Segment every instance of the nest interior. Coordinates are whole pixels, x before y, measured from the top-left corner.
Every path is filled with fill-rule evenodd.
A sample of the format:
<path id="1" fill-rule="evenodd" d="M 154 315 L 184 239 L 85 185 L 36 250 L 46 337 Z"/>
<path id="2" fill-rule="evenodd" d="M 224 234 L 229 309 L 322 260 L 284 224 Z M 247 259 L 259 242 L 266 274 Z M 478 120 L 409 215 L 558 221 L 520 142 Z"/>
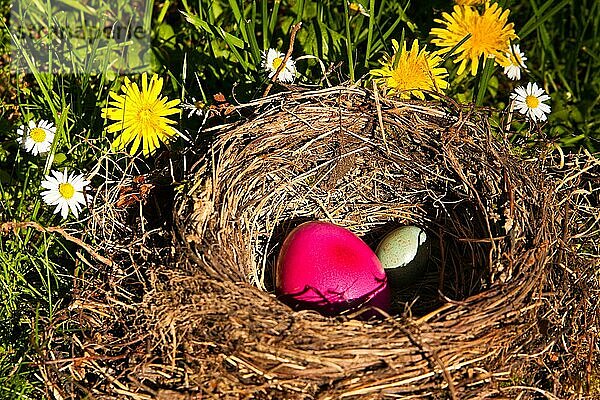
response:
<path id="1" fill-rule="evenodd" d="M 53 352 L 43 355 L 70 377 L 51 368 L 42 369 L 53 393 L 84 393 L 129 398 L 523 398 L 539 395 L 564 396 L 593 390 L 599 348 L 594 336 L 584 336 L 585 345 L 561 346 L 578 338 L 597 323 L 598 305 L 588 301 L 598 287 L 597 192 L 589 180 L 597 179 L 597 160 L 574 164 L 571 174 L 552 175 L 539 159 L 526 160 L 492 134 L 486 113 L 445 103 L 438 105 L 380 100 L 364 89 L 342 87 L 319 91 L 281 93 L 240 108 L 252 109 L 252 117 L 219 127 L 207 154 L 193 168 L 189 186 L 180 190 L 175 202 L 173 242 L 178 244 L 165 251 L 165 231 L 140 234 L 139 242 L 127 240 L 131 253 L 146 254 L 76 298 L 81 334 L 62 363 Z M 353 231 L 373 248 L 386 232 L 400 225 L 417 224 L 428 231 L 437 249 L 425 277 L 396 293 L 393 316 L 362 322 L 348 317 L 325 318 L 314 311 L 293 311 L 272 294 L 272 271 L 284 237 L 301 222 L 316 219 L 335 223 Z M 567 325 L 563 305 L 569 304 L 571 314 Z M 576 246 L 590 246 L 589 254 L 576 251 Z M 586 370 L 583 374 L 568 374 L 565 371 Z M 55 337 L 56 349 L 66 345 Z"/>

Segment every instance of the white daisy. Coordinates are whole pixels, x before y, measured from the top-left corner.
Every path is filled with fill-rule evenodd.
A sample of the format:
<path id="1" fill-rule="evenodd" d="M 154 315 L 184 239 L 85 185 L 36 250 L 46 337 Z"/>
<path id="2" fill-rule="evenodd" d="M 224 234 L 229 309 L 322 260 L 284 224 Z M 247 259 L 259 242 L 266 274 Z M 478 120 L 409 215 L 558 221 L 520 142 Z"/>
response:
<path id="1" fill-rule="evenodd" d="M 272 78 L 283 61 L 285 54 L 281 53 L 274 49 L 271 48 L 262 52 L 262 58 L 261 67 L 268 73 L 268 77 Z M 295 62 L 291 58 L 286 61 L 284 68 L 280 72 L 277 78 L 280 82 L 286 83 L 290 83 L 294 81 L 296 72 Z"/>
<path id="2" fill-rule="evenodd" d="M 183 103 L 182 106 L 184 109 L 189 110 L 188 118 L 190 118 L 195 115 L 201 117 L 206 106 L 207 105 L 203 102 L 198 100 L 197 101 L 195 97 L 192 97 L 192 102 L 190 103 Z"/>
<path id="3" fill-rule="evenodd" d="M 517 44 L 512 46 L 511 50 L 506 54 L 510 64 L 504 65 L 504 73 L 512 80 L 517 80 L 521 79 L 521 69 L 527 69 L 527 68 L 524 62 L 527 58 L 524 53 L 520 51 L 520 46 Z"/>
<path id="4" fill-rule="evenodd" d="M 348 7 L 350 11 L 356 14 L 360 14 L 366 17 L 370 17 L 363 5 L 357 2 L 348 2 Z"/>
<path id="5" fill-rule="evenodd" d="M 37 124 L 30 120 L 27 126 L 21 125 L 17 130 L 17 132 L 20 136 L 20 142 L 23 148 L 34 155 L 42 154 L 48 152 L 50 149 L 55 136 L 56 128 L 53 123 L 45 120 L 40 120 Z"/>
<path id="6" fill-rule="evenodd" d="M 84 179 L 83 175 L 77 175 L 74 173 L 68 174 L 65 167 L 63 174 L 59 171 L 50 171 L 53 176 L 49 175 L 45 176 L 45 180 L 40 185 L 47 190 L 41 194 L 45 203 L 49 205 L 56 205 L 55 213 L 60 212 L 63 218 L 67 217 L 70 209 L 77 219 L 82 204 L 86 204 L 86 199 L 83 192 L 84 188 L 91 183 Z M 91 200 L 89 195 L 87 200 Z"/>
<path id="7" fill-rule="evenodd" d="M 535 122 L 538 120 L 545 121 L 551 110 L 550 106 L 542 102 L 550 99 L 550 95 L 549 97 L 542 88 L 538 87 L 536 83 L 529 82 L 526 87 L 521 86 L 517 87 L 511 95 L 511 98 L 514 102 L 515 108 L 522 114 L 526 115 Z"/>

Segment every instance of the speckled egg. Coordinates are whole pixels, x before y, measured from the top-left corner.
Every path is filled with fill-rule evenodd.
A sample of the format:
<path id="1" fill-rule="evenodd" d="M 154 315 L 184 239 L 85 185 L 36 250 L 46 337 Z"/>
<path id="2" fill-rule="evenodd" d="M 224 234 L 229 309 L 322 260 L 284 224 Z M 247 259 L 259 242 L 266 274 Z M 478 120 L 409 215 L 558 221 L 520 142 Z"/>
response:
<path id="1" fill-rule="evenodd" d="M 326 222 L 312 221 L 299 225 L 286 237 L 279 254 L 275 276 L 276 293 L 279 298 L 294 309 L 314 309 L 327 316 L 337 315 L 346 311 L 354 311 L 366 306 L 375 306 L 389 313 L 390 296 L 385 272 L 377 257 L 368 245 L 352 232 L 342 227 Z"/>
<path id="2" fill-rule="evenodd" d="M 385 236 L 379 244 L 376 250 L 376 254 L 387 274 L 391 284 L 396 285 L 406 285 L 410 284 L 423 275 L 427 267 L 430 255 L 430 240 L 428 240 L 427 234 L 422 228 L 415 226 L 403 226 L 393 230 Z"/>

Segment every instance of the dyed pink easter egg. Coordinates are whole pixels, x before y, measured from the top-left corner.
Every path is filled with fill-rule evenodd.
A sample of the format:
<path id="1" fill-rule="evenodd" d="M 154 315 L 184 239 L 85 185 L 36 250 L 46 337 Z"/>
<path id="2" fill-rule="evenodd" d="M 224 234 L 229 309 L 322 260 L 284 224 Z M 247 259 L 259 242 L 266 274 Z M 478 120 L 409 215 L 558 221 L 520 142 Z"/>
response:
<path id="1" fill-rule="evenodd" d="M 331 223 L 316 221 L 310 221 L 302 224 L 294 229 L 286 238 L 280 251 L 276 271 L 276 293 L 281 300 L 295 309 L 314 309 L 327 316 L 337 315 L 345 311 L 353 311 L 363 307 L 373 306 L 389 312 L 390 295 L 384 270 L 379 260 L 369 246 L 351 231 Z"/>

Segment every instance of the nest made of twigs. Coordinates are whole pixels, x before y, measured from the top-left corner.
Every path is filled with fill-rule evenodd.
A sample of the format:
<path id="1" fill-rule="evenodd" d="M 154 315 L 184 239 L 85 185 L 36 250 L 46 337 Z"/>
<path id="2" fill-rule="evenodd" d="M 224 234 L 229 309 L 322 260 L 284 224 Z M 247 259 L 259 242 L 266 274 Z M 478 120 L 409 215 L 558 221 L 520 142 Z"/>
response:
<path id="1" fill-rule="evenodd" d="M 44 355 L 41 371 L 52 395 L 85 394 L 95 398 L 170 399 L 219 398 L 283 399 L 384 398 L 561 398 L 593 393 L 598 375 L 597 305 L 599 248 L 598 209 L 600 163 L 590 155 L 564 160 L 558 171 L 553 160 L 520 157 L 504 139 L 492 135 L 486 112 L 448 103 L 416 103 L 381 100 L 361 88 L 340 87 L 319 91 L 285 92 L 235 108 L 250 117 L 211 129 L 215 137 L 204 157 L 192 167 L 187 187 L 179 187 L 174 207 L 175 233 L 170 247 L 168 228 L 145 231 L 143 223 L 119 241 L 131 257 L 114 257 L 114 264 L 93 281 L 80 285 L 70 308 L 59 319 L 80 321 L 80 332 L 67 337 L 48 330 L 55 350 Z M 326 220 L 348 228 L 373 246 L 392 228 L 408 224 L 423 226 L 436 242 L 435 266 L 420 281 L 396 294 L 392 315 L 379 320 L 359 321 L 348 315 L 328 319 L 313 311 L 294 311 L 273 295 L 272 272 L 282 240 L 296 225 L 307 220 Z M 149 199 L 145 208 L 167 204 L 163 193 Z"/>
<path id="2" fill-rule="evenodd" d="M 182 234 L 206 278 L 228 286 L 214 306 L 227 316 L 213 324 L 234 325 L 237 334 L 247 339 L 241 355 L 230 362 L 263 386 L 310 394 L 322 391 L 326 382 L 330 393 L 345 396 L 381 393 L 422 394 L 437 390 L 454 395 L 467 393 L 494 376 L 494 369 L 484 368 L 504 359 L 508 348 L 520 346 L 533 320 L 563 217 L 555 205 L 554 189 L 534 163 L 526 163 L 511 154 L 510 146 L 492 136 L 486 117 L 478 112 L 424 104 L 376 102 L 362 89 L 339 88 L 321 92 L 289 94 L 251 121 L 222 130 L 198 170 L 193 188 L 180 198 L 177 213 Z M 441 251 L 434 276 L 396 304 L 396 312 L 402 316 L 371 325 L 325 319 L 311 312 L 295 313 L 273 297 L 270 277 L 282 239 L 299 223 L 306 220 L 325 220 L 348 228 L 372 245 L 392 226 L 418 224 L 433 233 Z M 462 381 L 468 374 L 472 387 Z"/>

